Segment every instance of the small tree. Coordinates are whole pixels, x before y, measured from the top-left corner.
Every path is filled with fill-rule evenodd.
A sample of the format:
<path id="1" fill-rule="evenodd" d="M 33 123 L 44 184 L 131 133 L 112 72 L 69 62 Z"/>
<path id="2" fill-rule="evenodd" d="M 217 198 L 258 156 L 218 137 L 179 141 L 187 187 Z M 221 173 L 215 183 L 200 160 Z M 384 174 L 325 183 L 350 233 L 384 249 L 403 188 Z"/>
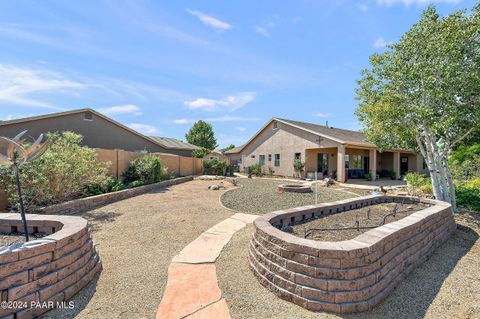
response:
<path id="1" fill-rule="evenodd" d="M 41 156 L 47 149 L 48 142 L 42 143 L 43 138 L 43 134 L 26 149 L 21 144 L 26 142 L 20 139 L 28 131 L 23 131 L 12 139 L 4 137 L 0 137 L 0 141 L 7 143 L 6 155 L 0 154 L 0 161 L 10 162 L 15 175 L 15 183 L 17 190 L 20 209 L 26 242 L 30 241 L 29 240 L 28 228 L 27 224 L 23 199 L 23 196 L 20 178 L 20 166 Z"/>
<path id="2" fill-rule="evenodd" d="M 295 159 L 293 164 L 294 170 L 300 178 L 302 172 L 304 171 L 305 163 L 303 162 L 299 159 Z"/>
<path id="3" fill-rule="evenodd" d="M 220 149 L 220 152 L 223 154 L 228 151 L 236 147 L 235 146 L 234 144 L 230 144 L 230 145 L 224 148 Z"/>
<path id="4" fill-rule="evenodd" d="M 212 125 L 201 120 L 195 122 L 188 132 L 186 133 L 185 137 L 188 142 L 192 144 L 209 150 L 210 151 L 217 147 L 217 141 L 215 137 Z"/>
<path id="5" fill-rule="evenodd" d="M 385 52 L 375 54 L 370 57 L 371 68 L 362 72 L 362 78 L 358 81 L 357 98 L 361 101 L 356 113 L 365 128 L 368 140 L 373 142 L 382 150 L 392 148 L 418 149 L 425 159 L 430 173 L 435 198 L 450 202 L 455 211 L 455 189 L 448 163 L 450 152 L 455 145 L 477 130 L 480 123 L 480 3 L 467 15 L 465 10 L 455 12 L 444 18 L 440 18 L 433 5 L 425 10 L 419 22 L 403 35 L 399 42 L 388 46 Z"/>

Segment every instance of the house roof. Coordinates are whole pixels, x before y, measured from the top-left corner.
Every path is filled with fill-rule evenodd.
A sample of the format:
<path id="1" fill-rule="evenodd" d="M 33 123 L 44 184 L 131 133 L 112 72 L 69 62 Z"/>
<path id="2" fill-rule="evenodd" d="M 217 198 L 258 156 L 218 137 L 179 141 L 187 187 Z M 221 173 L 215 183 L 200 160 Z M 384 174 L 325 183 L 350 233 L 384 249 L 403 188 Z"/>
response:
<path id="1" fill-rule="evenodd" d="M 160 143 L 166 147 L 173 149 L 177 149 L 194 150 L 201 148 L 197 146 L 174 138 L 166 137 L 152 136 L 148 136 L 159 143 Z"/>
<path id="2" fill-rule="evenodd" d="M 239 153 L 242 149 L 244 145 L 236 147 L 235 147 L 229 150 L 224 152 L 224 154 L 234 154 Z"/>
<path id="3" fill-rule="evenodd" d="M 166 149 L 191 150 L 191 146 L 177 144 L 174 148 L 173 143 L 162 142 L 158 140 L 148 136 L 146 136 L 116 121 L 90 108 L 81 108 L 83 109 L 78 109 L 67 111 L 47 114 L 36 116 L 22 118 L 4 121 L 0 121 L 0 127 L 3 126 L 16 124 L 28 122 L 45 119 L 65 116 L 68 115 L 82 113 L 86 112 L 90 112 L 119 127 L 150 142 L 155 144 Z"/>
<path id="4" fill-rule="evenodd" d="M 373 144 L 366 142 L 366 138 L 365 134 L 361 132 L 337 128 L 316 124 L 304 122 L 285 119 L 277 118 L 277 120 L 290 125 L 309 131 L 314 132 L 325 137 L 330 138 L 337 141 L 341 143 L 352 143 L 365 144 L 365 146 L 372 146 Z"/>
<path id="5" fill-rule="evenodd" d="M 301 130 L 327 138 L 342 144 L 347 144 L 361 146 L 370 148 L 375 147 L 375 145 L 366 141 L 364 133 L 357 131 L 329 127 L 322 125 L 305 122 L 291 120 L 279 118 L 272 118 L 248 141 L 243 145 L 227 152 L 233 154 L 240 152 L 249 144 L 268 126 L 274 121 L 277 121 Z"/>

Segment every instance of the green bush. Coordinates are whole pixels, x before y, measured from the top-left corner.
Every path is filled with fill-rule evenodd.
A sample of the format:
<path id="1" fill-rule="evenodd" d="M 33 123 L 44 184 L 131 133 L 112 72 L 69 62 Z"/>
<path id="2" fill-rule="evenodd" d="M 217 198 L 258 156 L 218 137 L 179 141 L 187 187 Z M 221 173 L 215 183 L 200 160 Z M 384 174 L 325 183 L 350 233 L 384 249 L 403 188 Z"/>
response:
<path id="1" fill-rule="evenodd" d="M 456 185 L 456 194 L 457 204 L 475 211 L 480 214 L 480 188 L 474 185 L 470 185 L 470 183 L 460 183 Z"/>
<path id="2" fill-rule="evenodd" d="M 87 195 L 98 195 L 122 190 L 127 188 L 127 186 L 125 185 L 115 177 L 110 177 L 108 178 L 107 178 L 102 182 L 98 184 L 87 185 L 84 190 Z"/>
<path id="3" fill-rule="evenodd" d="M 262 168 L 260 164 L 256 163 L 257 164 L 253 164 L 248 168 L 250 168 L 250 172 L 252 175 L 261 176 L 262 174 Z"/>
<path id="4" fill-rule="evenodd" d="M 294 170 L 299 176 L 303 171 L 305 166 L 305 163 L 298 159 L 296 159 L 293 164 Z"/>
<path id="5" fill-rule="evenodd" d="M 430 179 L 424 175 L 416 172 L 408 172 L 405 177 L 408 185 L 409 192 L 413 195 L 431 195 L 433 192 L 433 190 Z"/>
<path id="6" fill-rule="evenodd" d="M 159 157 L 153 154 L 147 154 L 131 161 L 127 170 L 123 175 L 124 179 L 124 183 L 133 187 L 143 185 L 159 182 L 162 180 L 166 179 L 167 170 L 159 158 Z"/>
<path id="7" fill-rule="evenodd" d="M 107 173 L 108 163 L 98 163 L 96 159 L 96 153 L 94 149 L 81 145 L 83 137 L 72 132 L 47 133 L 49 143 L 48 150 L 39 158 L 20 167 L 21 182 L 26 206 L 37 206 L 57 203 L 74 198 L 85 196 L 85 189 L 90 185 L 102 185 L 110 178 Z M 14 207 L 18 201 L 18 197 L 15 186 L 15 177 L 13 171 L 8 167 L 3 166 L 0 170 L 0 186 L 6 190 L 10 206 Z"/>
<path id="8" fill-rule="evenodd" d="M 213 158 L 213 159 L 203 161 L 203 174 L 210 175 L 225 175 L 228 166 L 226 161 L 225 160 L 221 160 L 217 158 Z"/>

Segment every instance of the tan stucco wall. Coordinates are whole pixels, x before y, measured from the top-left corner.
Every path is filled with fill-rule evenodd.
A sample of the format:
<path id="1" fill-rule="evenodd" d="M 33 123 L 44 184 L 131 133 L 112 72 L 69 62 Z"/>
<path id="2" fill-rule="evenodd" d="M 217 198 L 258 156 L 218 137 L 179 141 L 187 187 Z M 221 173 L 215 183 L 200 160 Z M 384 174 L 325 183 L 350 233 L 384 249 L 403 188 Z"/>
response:
<path id="1" fill-rule="evenodd" d="M 139 151 L 146 150 L 150 152 L 160 152 L 174 154 L 182 156 L 191 156 L 191 151 L 166 149 L 108 121 L 94 114 L 92 120 L 86 120 L 84 111 L 83 113 L 68 114 L 57 117 L 53 117 L 18 123 L 14 123 L 6 125 L 0 125 L 0 136 L 12 137 L 16 135 L 21 131 L 28 130 L 28 135 L 35 137 L 39 136 L 41 133 L 71 131 L 84 135 L 83 144 L 92 148 L 115 149 L 122 149 L 128 151 Z"/>
<path id="2" fill-rule="evenodd" d="M 259 162 L 259 155 L 265 155 L 265 169 L 268 171 L 269 166 L 274 169 L 275 175 L 286 176 L 294 176 L 293 164 L 295 153 L 301 153 L 302 161 L 306 161 L 306 149 L 322 147 L 336 147 L 339 143 L 324 138 L 318 143 L 318 135 L 312 134 L 284 124 L 279 122 L 277 125 L 277 129 L 273 129 L 273 122 L 269 125 L 248 145 L 242 151 L 242 166 L 246 167 Z M 274 167 L 274 154 L 280 154 L 280 167 Z M 268 161 L 268 154 L 272 154 L 272 158 L 271 162 Z M 250 157 L 255 154 L 255 158 Z"/>
<path id="3" fill-rule="evenodd" d="M 190 157 L 184 157 L 170 154 L 156 153 L 152 153 L 160 158 L 162 164 L 166 166 L 168 174 L 178 176 L 196 175 L 201 174 L 202 163 L 201 159 Z M 139 157 L 146 155 L 146 153 L 135 152 L 131 152 L 120 150 L 116 150 L 96 149 L 97 155 L 97 160 L 101 162 L 110 162 L 109 170 L 109 174 L 120 179 L 127 169 L 131 161 Z"/>

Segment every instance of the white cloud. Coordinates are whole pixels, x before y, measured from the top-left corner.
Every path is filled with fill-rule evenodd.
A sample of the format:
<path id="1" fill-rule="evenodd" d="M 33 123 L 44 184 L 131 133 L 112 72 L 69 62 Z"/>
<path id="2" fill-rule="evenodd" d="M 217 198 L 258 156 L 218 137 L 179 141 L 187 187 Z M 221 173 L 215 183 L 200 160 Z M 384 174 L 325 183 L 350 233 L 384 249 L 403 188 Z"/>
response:
<path id="1" fill-rule="evenodd" d="M 211 112 L 219 110 L 226 110 L 230 112 L 234 111 L 240 108 L 253 101 L 256 96 L 256 92 L 245 92 L 235 95 L 228 96 L 222 99 L 218 99 L 198 98 L 194 100 L 189 101 L 185 101 L 184 104 L 190 109 L 196 109 L 208 112 Z"/>
<path id="2" fill-rule="evenodd" d="M 236 127 L 235 128 L 235 129 L 242 132 L 246 130 L 246 129 L 247 128 L 238 126 Z"/>
<path id="3" fill-rule="evenodd" d="M 152 125 L 145 124 L 139 123 L 132 123 L 127 126 L 143 134 L 152 134 L 159 133 L 159 132 L 158 128 Z"/>
<path id="4" fill-rule="evenodd" d="M 462 0 L 376 0 L 377 4 L 382 5 L 390 6 L 398 4 L 402 4 L 408 7 L 408 6 L 415 5 L 419 6 L 426 5 L 433 3 L 448 3 L 455 4 L 460 2 Z"/>
<path id="5" fill-rule="evenodd" d="M 84 84 L 66 79 L 64 76 L 46 69 L 32 69 L 10 65 L 4 65 L 0 64 L 0 101 L 15 104 L 54 109 L 63 110 L 63 108 L 44 101 L 38 97 L 31 97 L 32 93 L 37 96 L 42 93 L 49 93 L 53 92 L 58 95 L 64 93 L 71 93 L 75 90 L 86 88 Z"/>
<path id="6" fill-rule="evenodd" d="M 259 26 L 255 26 L 255 32 L 264 36 L 269 37 L 270 37 L 270 32 L 265 28 Z"/>
<path id="7" fill-rule="evenodd" d="M 227 30 L 232 28 L 232 25 L 224 21 L 222 21 L 218 19 L 207 15 L 201 12 L 193 10 L 187 9 L 186 11 L 192 15 L 197 17 L 202 23 L 215 29 L 221 31 Z"/>
<path id="8" fill-rule="evenodd" d="M 235 116 L 226 115 L 222 116 L 209 118 L 206 118 L 205 121 L 210 122 L 232 122 L 237 121 L 241 122 L 260 121 L 262 120 L 260 118 L 252 117 L 247 117 Z"/>
<path id="9" fill-rule="evenodd" d="M 190 120 L 183 118 L 181 119 L 177 119 L 173 121 L 176 124 L 186 124 L 190 123 L 191 120 Z"/>
<path id="10" fill-rule="evenodd" d="M 131 104 L 127 104 L 123 105 L 119 105 L 103 108 L 99 108 L 98 111 L 106 115 L 122 115 L 126 114 L 135 115 L 141 115 L 142 113 L 139 107 L 135 105 Z"/>
<path id="11" fill-rule="evenodd" d="M 388 42 L 382 37 L 378 37 L 373 44 L 374 48 L 383 48 L 392 43 L 393 42 Z"/>
<path id="12" fill-rule="evenodd" d="M 228 115 L 223 115 L 223 116 L 204 118 L 199 118 L 202 120 L 208 122 L 246 122 L 259 121 L 263 120 L 261 118 L 253 117 L 232 116 Z M 200 119 L 194 119 L 180 118 L 182 119 L 177 119 L 173 120 L 173 123 L 182 125 L 187 124 L 192 124 L 198 120 Z"/>
<path id="13" fill-rule="evenodd" d="M 0 119 L 0 121 L 7 121 L 17 119 L 29 117 L 36 115 L 32 113 L 28 114 L 9 114 Z"/>
<path id="14" fill-rule="evenodd" d="M 322 112 L 315 114 L 316 117 L 321 118 L 326 118 L 332 115 L 332 113 L 320 113 Z"/>

